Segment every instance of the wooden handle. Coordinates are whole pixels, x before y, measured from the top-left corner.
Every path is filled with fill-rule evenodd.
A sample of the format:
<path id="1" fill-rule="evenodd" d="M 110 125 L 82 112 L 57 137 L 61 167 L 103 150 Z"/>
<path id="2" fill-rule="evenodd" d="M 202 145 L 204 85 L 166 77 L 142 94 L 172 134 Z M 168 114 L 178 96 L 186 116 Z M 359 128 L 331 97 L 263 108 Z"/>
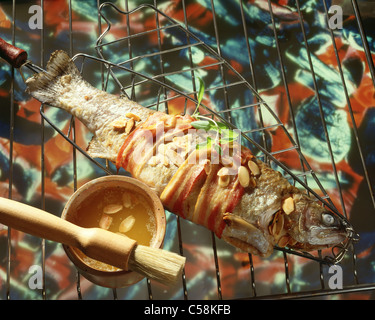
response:
<path id="1" fill-rule="evenodd" d="M 137 242 L 125 236 L 120 235 L 98 228 L 83 228 L 53 215 L 47 212 L 25 204 L 12 200 L 0 197 L 0 223 L 29 234 L 42 238 L 78 248 L 88 256 L 92 258 L 106 263 L 124 270 L 128 270 L 128 265 L 130 254 L 135 249 Z"/>
<path id="2" fill-rule="evenodd" d="M 18 68 L 22 66 L 26 61 L 28 56 L 26 52 L 24 50 L 14 46 L 8 43 L 1 38 L 0 39 L 0 57 L 7 61 L 9 64 L 15 68 Z"/>

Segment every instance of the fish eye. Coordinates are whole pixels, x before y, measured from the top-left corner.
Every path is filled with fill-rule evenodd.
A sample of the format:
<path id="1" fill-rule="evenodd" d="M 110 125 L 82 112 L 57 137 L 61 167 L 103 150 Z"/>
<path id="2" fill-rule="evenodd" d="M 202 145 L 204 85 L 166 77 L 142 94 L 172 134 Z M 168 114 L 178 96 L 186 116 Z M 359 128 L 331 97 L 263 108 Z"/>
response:
<path id="1" fill-rule="evenodd" d="M 325 225 L 330 226 L 334 224 L 335 223 L 335 219 L 331 214 L 327 213 L 323 213 L 322 216 L 322 220 Z"/>

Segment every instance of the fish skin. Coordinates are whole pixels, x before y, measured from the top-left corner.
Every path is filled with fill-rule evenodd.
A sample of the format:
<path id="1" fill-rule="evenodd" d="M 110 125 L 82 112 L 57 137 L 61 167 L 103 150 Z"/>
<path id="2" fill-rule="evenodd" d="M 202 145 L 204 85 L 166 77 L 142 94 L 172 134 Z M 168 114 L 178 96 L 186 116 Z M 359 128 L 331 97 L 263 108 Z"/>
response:
<path id="1" fill-rule="evenodd" d="M 65 110 L 79 119 L 94 135 L 91 143 L 92 147 L 92 153 L 88 147 L 88 153 L 95 157 L 105 158 L 114 161 L 126 135 L 125 133 L 117 130 L 110 124 L 121 118 L 130 120 L 124 116 L 130 112 L 138 115 L 143 123 L 154 111 L 143 107 L 125 97 L 119 97 L 115 96 L 93 87 L 82 78 L 78 70 L 72 62 L 69 56 L 63 51 L 57 51 L 52 54 L 48 64 L 47 71 L 42 78 L 39 73 L 26 80 L 27 87 L 26 91 L 39 101 L 46 103 Z"/>
<path id="2" fill-rule="evenodd" d="M 237 191 L 236 199 L 232 199 L 225 188 L 208 185 L 208 181 L 218 181 L 218 179 L 209 174 L 212 163 L 206 175 L 198 175 L 200 179 L 210 176 L 212 180 L 206 179 L 199 193 L 181 195 L 183 199 L 194 196 L 195 208 L 199 207 L 200 212 L 190 212 L 193 222 L 200 222 L 218 236 L 241 250 L 263 256 L 270 256 L 275 245 L 282 243 L 290 248 L 295 248 L 309 251 L 335 245 L 345 240 L 347 236 L 345 227 L 339 219 L 288 182 L 282 175 L 254 157 L 247 148 L 241 147 L 241 163 L 247 163 L 248 158 L 255 161 L 260 170 L 260 175 L 254 178 L 256 185 L 245 187 L 239 186 L 239 175 L 233 177 L 230 186 Z M 173 163 L 152 165 L 144 163 L 139 171 L 138 163 L 132 160 L 133 152 L 137 146 L 149 146 L 137 134 L 150 128 L 156 131 L 155 121 L 160 120 L 167 124 L 171 121 L 177 122 L 173 128 L 175 130 L 186 130 L 194 119 L 189 116 L 172 116 L 145 108 L 130 100 L 107 93 L 93 87 L 83 79 L 68 55 L 63 51 L 56 51 L 51 57 L 45 73 L 36 74 L 26 81 L 28 93 L 38 100 L 63 109 L 75 116 L 95 135 L 88 148 L 88 153 L 96 157 L 104 157 L 129 171 L 133 176 L 149 185 L 162 199 L 170 199 L 179 183 L 170 184 L 178 170 L 186 170 L 187 158 L 183 164 Z M 139 118 L 131 132 L 116 129 L 113 124 L 119 120 L 129 121 L 129 113 L 136 114 Z M 293 198 L 295 209 L 287 214 L 282 208 L 284 199 Z M 272 227 L 281 221 L 282 228 L 275 234 Z M 163 147 L 177 147 L 175 140 L 165 143 Z M 202 194 L 218 201 L 213 203 L 199 196 Z M 164 205 L 169 209 L 167 200 Z M 197 170 L 194 165 L 191 170 Z M 180 215 L 185 216 L 183 211 Z M 196 175 L 191 177 L 196 179 Z"/>

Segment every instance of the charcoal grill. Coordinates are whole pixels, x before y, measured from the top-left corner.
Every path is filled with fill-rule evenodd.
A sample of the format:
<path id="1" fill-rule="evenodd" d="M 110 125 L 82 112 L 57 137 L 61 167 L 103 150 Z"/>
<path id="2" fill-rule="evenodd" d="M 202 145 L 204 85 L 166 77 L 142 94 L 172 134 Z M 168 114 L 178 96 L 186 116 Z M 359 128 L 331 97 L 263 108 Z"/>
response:
<path id="1" fill-rule="evenodd" d="M 207 231 L 169 213 L 166 248 L 187 256 L 187 265 L 180 282 L 174 288 L 166 288 L 147 279 L 132 287 L 112 290 L 93 285 L 80 276 L 64 255 L 59 245 L 3 227 L 1 254 L 1 291 L 4 299 L 172 299 L 337 298 L 356 297 L 373 298 L 375 272 L 373 268 L 373 248 L 375 236 L 372 150 L 364 133 L 370 127 L 375 78 L 371 47 L 366 37 L 366 24 L 371 17 L 361 18 L 360 6 L 353 0 L 351 12 L 343 11 L 343 29 L 328 28 L 329 10 L 334 3 L 303 1 L 276 2 L 266 1 L 140 1 L 86 2 L 70 1 L 43 1 L 36 3 L 41 9 L 42 29 L 30 31 L 30 6 L 9 1 L 2 5 L 4 16 L 2 24 L 9 41 L 28 50 L 33 60 L 18 71 L 4 65 L 4 84 L 9 86 L 10 94 L 5 97 L 5 107 L 9 109 L 9 129 L 2 138 L 2 195 L 36 206 L 59 215 L 66 200 L 82 183 L 97 176 L 117 173 L 112 164 L 87 156 L 85 147 L 90 138 L 80 122 L 62 112 L 46 105 L 39 106 L 23 93 L 23 81 L 37 65 L 44 67 L 50 53 L 57 49 L 64 49 L 72 56 L 86 79 L 105 90 L 127 96 L 145 106 L 169 112 L 191 112 L 197 106 L 198 77 L 205 81 L 205 94 L 200 111 L 207 116 L 215 116 L 232 127 L 241 129 L 244 142 L 260 157 L 337 214 L 342 220 L 355 222 L 349 241 L 331 251 L 308 253 L 279 248 L 267 260 L 241 253 L 225 244 Z M 331 263 L 338 263 L 343 271 L 343 287 L 332 289 L 329 280 Z M 35 265 L 40 267 L 42 278 L 40 288 L 36 289 L 29 284 Z M 48 15 L 54 4 L 65 5 L 54 21 Z M 27 38 L 17 29 L 20 24 L 32 36 Z M 361 90 L 366 90 L 367 95 L 361 96 Z"/>

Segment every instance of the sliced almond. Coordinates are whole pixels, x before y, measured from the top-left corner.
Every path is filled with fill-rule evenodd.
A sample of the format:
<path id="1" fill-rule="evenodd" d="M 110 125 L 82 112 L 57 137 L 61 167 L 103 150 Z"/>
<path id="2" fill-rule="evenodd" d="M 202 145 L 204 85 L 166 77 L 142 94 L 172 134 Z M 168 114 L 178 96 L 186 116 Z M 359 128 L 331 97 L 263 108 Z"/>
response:
<path id="1" fill-rule="evenodd" d="M 169 148 L 167 148 L 166 151 L 166 155 L 170 161 L 178 167 L 184 162 L 184 159 L 175 151 Z"/>
<path id="2" fill-rule="evenodd" d="M 106 205 L 103 209 L 103 213 L 104 213 L 109 215 L 114 214 L 122 210 L 123 206 L 122 204 L 108 204 L 110 205 Z"/>
<path id="3" fill-rule="evenodd" d="M 225 166 L 232 166 L 234 161 L 233 158 L 234 157 L 226 156 L 222 156 L 221 159 L 221 163 Z"/>
<path id="4" fill-rule="evenodd" d="M 295 209 L 294 201 L 292 197 L 288 197 L 290 198 L 285 199 L 282 206 L 283 211 L 288 215 L 294 211 Z"/>
<path id="5" fill-rule="evenodd" d="M 227 187 L 229 184 L 230 180 L 230 176 L 228 175 L 222 175 L 224 176 L 219 176 L 219 180 L 218 183 L 220 187 Z"/>
<path id="6" fill-rule="evenodd" d="M 120 223 L 119 228 L 119 232 L 124 233 L 125 233 L 131 230 L 135 223 L 135 217 L 132 215 L 131 215 L 127 217 Z"/>
<path id="7" fill-rule="evenodd" d="M 159 157 L 160 161 L 165 167 L 169 167 L 170 163 L 166 153 L 167 153 L 167 148 L 165 144 L 161 144 L 158 146 L 157 155 Z"/>
<path id="8" fill-rule="evenodd" d="M 135 123 L 134 119 L 131 119 L 127 121 L 125 129 L 125 133 L 127 134 L 131 133 L 130 132 L 133 128 Z"/>
<path id="9" fill-rule="evenodd" d="M 127 124 L 127 120 L 123 118 L 115 120 L 115 121 L 111 123 L 113 124 L 111 124 L 115 130 L 119 131 L 123 131 L 125 128 Z"/>
<path id="10" fill-rule="evenodd" d="M 241 185 L 241 186 L 245 188 L 249 186 L 250 180 L 250 175 L 248 170 L 244 166 L 240 166 L 238 170 L 238 178 Z"/>
<path id="11" fill-rule="evenodd" d="M 164 144 L 160 144 L 158 148 L 158 152 L 157 156 L 159 157 L 161 163 L 167 168 L 169 168 L 170 162 L 169 164 L 169 160 L 167 156 L 167 148 Z"/>
<path id="12" fill-rule="evenodd" d="M 224 176 L 228 176 L 229 174 L 229 169 L 227 167 L 223 167 L 218 171 L 217 175 L 220 177 Z"/>
<path id="13" fill-rule="evenodd" d="M 250 160 L 248 162 L 248 166 L 251 172 L 254 176 L 258 176 L 260 174 L 260 170 L 258 166 L 254 161 Z"/>
<path id="14" fill-rule="evenodd" d="M 114 218 L 109 215 L 105 214 L 102 214 L 102 215 L 99 222 L 99 227 L 103 229 L 108 230 L 110 227 L 112 223 L 113 219 Z"/>
<path id="15" fill-rule="evenodd" d="M 255 179 L 253 179 L 255 178 L 251 176 L 250 179 L 249 186 L 252 186 L 250 187 L 255 188 L 257 185 L 257 183 Z"/>
<path id="16" fill-rule="evenodd" d="M 223 216 L 223 219 L 226 224 L 231 227 L 237 231 L 244 231 L 248 233 L 255 232 L 255 233 L 259 233 L 259 231 L 255 225 L 238 216 L 231 213 L 226 212 Z"/>
<path id="17" fill-rule="evenodd" d="M 139 121 L 141 120 L 139 116 L 132 113 L 126 113 L 125 117 L 126 116 L 128 118 L 130 118 L 134 120 L 135 121 Z"/>
<path id="18" fill-rule="evenodd" d="M 206 158 L 204 165 L 204 169 L 207 175 L 211 172 L 211 161 L 207 159 Z"/>
<path id="19" fill-rule="evenodd" d="M 131 196 L 128 192 L 124 192 L 126 193 L 123 193 L 122 198 L 122 202 L 124 207 L 126 208 L 130 208 L 132 205 L 132 200 Z"/>

